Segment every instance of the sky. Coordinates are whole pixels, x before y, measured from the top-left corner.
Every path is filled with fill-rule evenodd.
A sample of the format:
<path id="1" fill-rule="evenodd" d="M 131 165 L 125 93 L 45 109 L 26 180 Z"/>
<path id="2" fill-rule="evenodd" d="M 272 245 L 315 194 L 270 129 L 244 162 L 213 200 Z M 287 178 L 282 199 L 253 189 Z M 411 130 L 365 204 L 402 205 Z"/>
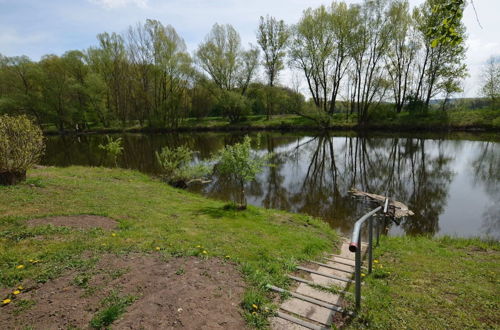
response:
<path id="1" fill-rule="evenodd" d="M 49 54 L 62 55 L 65 51 L 76 49 L 82 50 L 97 44 L 96 35 L 102 32 L 124 32 L 128 26 L 144 21 L 149 18 L 159 20 L 164 24 L 171 24 L 184 39 L 190 51 L 193 52 L 211 28 L 214 23 L 233 25 L 241 35 L 243 45 L 250 43 L 256 44 L 255 34 L 260 16 L 270 15 L 283 20 L 288 24 L 297 23 L 304 9 L 330 3 L 332 1 L 309 0 L 78 0 L 0 0 L 0 53 L 7 56 L 27 55 L 34 60 L 39 60 L 42 55 Z M 500 21 L 497 16 L 500 11 L 500 0 L 474 0 L 480 24 L 478 22 L 472 6 L 468 5 L 464 14 L 464 22 L 467 28 L 467 64 L 470 75 L 464 83 L 464 92 L 458 96 L 471 97 L 478 95 L 480 82 L 480 72 L 486 60 L 491 56 L 500 56 Z M 283 75 L 281 83 L 289 84 L 290 76 Z M 412 6 L 420 4 L 424 0 L 409 0 Z M 359 0 L 347 0 L 348 3 L 359 3 Z"/>

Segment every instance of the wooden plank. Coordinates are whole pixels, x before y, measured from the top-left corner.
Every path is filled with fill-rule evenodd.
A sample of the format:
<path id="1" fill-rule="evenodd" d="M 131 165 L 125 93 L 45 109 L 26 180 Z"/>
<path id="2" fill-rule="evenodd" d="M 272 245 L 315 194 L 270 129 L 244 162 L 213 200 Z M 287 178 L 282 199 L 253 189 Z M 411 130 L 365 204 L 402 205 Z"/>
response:
<path id="1" fill-rule="evenodd" d="M 331 328 L 327 327 L 322 326 L 309 322 L 303 320 L 293 316 L 289 314 L 278 311 L 277 316 L 286 320 L 307 328 L 313 330 L 327 330 Z"/>
<path id="2" fill-rule="evenodd" d="M 331 265 L 326 264 L 314 261 L 310 261 L 308 262 L 313 263 L 321 266 L 324 267 L 336 270 L 347 273 L 352 275 L 355 273 L 351 270 L 347 270 L 336 267 L 335 267 Z"/>
<path id="3" fill-rule="evenodd" d="M 310 273 L 322 276 L 333 279 L 345 282 L 349 282 L 350 283 L 354 282 L 353 280 L 340 277 L 316 271 L 316 270 L 309 269 L 301 266 L 299 266 L 295 267 L 299 270 L 305 271 Z"/>
<path id="4" fill-rule="evenodd" d="M 277 286 L 268 285 L 267 287 L 272 290 L 278 292 L 283 293 L 287 293 L 296 298 L 316 305 L 329 309 L 336 312 L 342 313 L 353 314 L 345 310 L 342 307 L 329 303 L 310 297 L 299 294 L 298 293 L 276 287 Z"/>

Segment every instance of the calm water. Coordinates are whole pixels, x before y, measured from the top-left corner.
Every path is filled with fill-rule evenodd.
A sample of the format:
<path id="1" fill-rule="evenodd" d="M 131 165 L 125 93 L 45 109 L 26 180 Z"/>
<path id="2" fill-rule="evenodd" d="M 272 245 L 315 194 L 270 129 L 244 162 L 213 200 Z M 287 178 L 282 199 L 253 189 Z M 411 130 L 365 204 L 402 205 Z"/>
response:
<path id="1" fill-rule="evenodd" d="M 265 132 L 261 134 L 260 153 L 273 152 L 272 167 L 267 168 L 246 189 L 249 204 L 304 213 L 321 217 L 333 227 L 346 234 L 350 233 L 356 219 L 373 206 L 365 201 L 353 198 L 347 191 L 352 187 L 365 191 L 382 194 L 387 190 L 390 196 L 407 204 L 415 212 L 415 216 L 403 219 L 399 225 L 388 223 L 389 234 L 418 234 L 491 237 L 500 240 L 500 146 L 498 136 L 472 135 L 425 136 L 407 135 L 334 136 L 300 133 L 286 134 Z M 244 133 L 190 133 L 186 134 L 161 134 L 155 135 L 127 134 L 122 136 L 124 140 L 124 152 L 119 161 L 119 166 L 136 169 L 147 173 L 156 174 L 160 171 L 153 154 L 164 146 L 186 145 L 198 152 L 197 157 L 206 158 L 226 144 L 231 144 L 242 140 Z M 48 138 L 44 164 L 62 166 L 75 165 L 111 166 L 112 162 L 98 146 L 105 138 L 100 135 L 75 136 L 56 136 Z M 190 190 L 220 199 L 227 200 L 237 193 L 231 182 L 222 177 L 213 177 L 211 183 L 203 186 L 191 186 Z"/>

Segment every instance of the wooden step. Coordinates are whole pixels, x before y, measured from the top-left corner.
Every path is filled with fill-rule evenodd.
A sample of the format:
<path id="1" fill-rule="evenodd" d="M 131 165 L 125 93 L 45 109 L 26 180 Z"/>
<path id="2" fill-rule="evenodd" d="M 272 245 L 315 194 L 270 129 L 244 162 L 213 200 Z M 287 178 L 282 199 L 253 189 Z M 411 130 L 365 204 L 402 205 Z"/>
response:
<path id="1" fill-rule="evenodd" d="M 347 313 L 346 312 L 342 307 L 323 301 L 307 296 L 294 292 L 277 287 L 276 286 L 268 285 L 267 287 L 272 290 L 281 293 L 287 293 L 291 295 L 293 297 L 304 301 L 310 303 L 329 309 L 335 312 L 343 313 Z M 340 297 L 339 295 L 336 299 L 336 301 L 338 301 Z"/>
<path id="2" fill-rule="evenodd" d="M 297 298 L 290 298 L 281 304 L 280 309 L 318 323 L 324 326 L 329 326 L 332 324 L 333 318 L 335 311 L 309 302 L 307 302 Z"/>
<path id="3" fill-rule="evenodd" d="M 271 322 L 271 327 L 276 330 L 300 330 L 304 329 L 319 330 L 329 330 L 331 327 L 327 327 L 306 321 L 294 316 L 283 312 L 278 310 L 277 314 L 277 318 L 280 318 L 286 322 L 281 322 L 277 320 L 275 322 Z"/>
<path id="4" fill-rule="evenodd" d="M 351 275 L 354 274 L 353 268 L 352 268 L 348 270 L 344 268 L 344 269 L 336 265 L 335 263 L 327 264 L 314 261 L 310 261 L 311 263 L 328 268 L 336 270 L 347 273 Z"/>
<path id="5" fill-rule="evenodd" d="M 336 280 L 345 282 L 350 283 L 354 282 L 353 280 L 337 276 L 331 275 L 330 274 L 307 268 L 301 266 L 297 266 L 296 269 L 301 270 L 307 272 L 325 277 Z"/>
<path id="6" fill-rule="evenodd" d="M 319 284 L 309 280 L 294 276 L 290 275 L 288 275 L 289 278 L 298 282 L 307 284 L 308 285 L 314 287 L 319 287 L 325 290 L 330 290 L 331 288 L 331 286 L 327 286 Z M 351 292 L 340 290 L 342 289 L 339 289 L 339 293 L 344 295 L 347 294 L 352 294 Z"/>

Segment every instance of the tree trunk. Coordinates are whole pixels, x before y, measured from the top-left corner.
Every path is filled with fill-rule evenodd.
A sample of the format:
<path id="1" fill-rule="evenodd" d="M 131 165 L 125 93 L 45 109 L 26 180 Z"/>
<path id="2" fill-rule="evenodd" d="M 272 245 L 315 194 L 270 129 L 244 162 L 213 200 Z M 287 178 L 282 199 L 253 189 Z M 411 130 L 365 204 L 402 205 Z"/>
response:
<path id="1" fill-rule="evenodd" d="M 1 172 L 0 175 L 0 185 L 16 185 L 16 184 L 26 180 L 26 171 L 22 171 L 18 172 Z"/>

